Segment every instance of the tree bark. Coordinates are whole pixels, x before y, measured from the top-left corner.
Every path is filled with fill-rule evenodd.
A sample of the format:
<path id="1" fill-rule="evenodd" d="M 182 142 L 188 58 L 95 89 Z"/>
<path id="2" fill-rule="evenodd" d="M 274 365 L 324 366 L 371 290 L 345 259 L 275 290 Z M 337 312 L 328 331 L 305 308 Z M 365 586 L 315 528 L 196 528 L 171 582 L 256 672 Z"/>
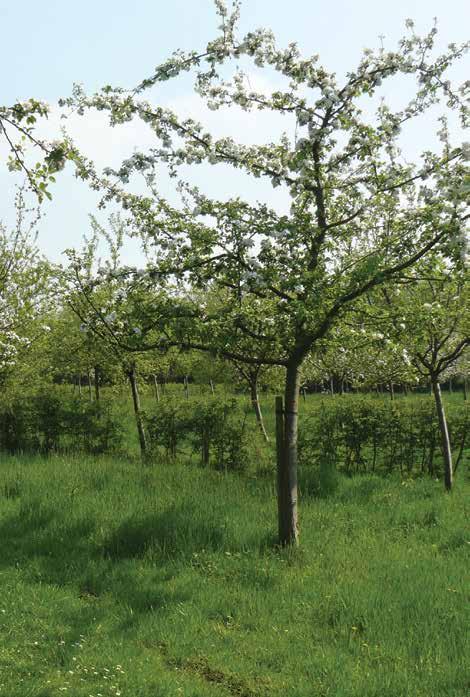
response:
<path id="1" fill-rule="evenodd" d="M 145 456 L 147 449 L 146 436 L 143 424 L 137 380 L 135 365 L 133 365 L 127 372 L 131 388 L 135 416 L 139 440 L 141 455 Z"/>
<path id="2" fill-rule="evenodd" d="M 258 393 L 257 378 L 253 377 L 255 378 L 250 380 L 250 393 L 251 401 L 255 414 L 258 425 L 264 438 L 266 442 L 269 442 L 269 438 L 266 431 Z"/>
<path id="3" fill-rule="evenodd" d="M 279 524 L 279 543 L 284 546 L 298 544 L 299 535 L 298 530 L 298 500 L 297 477 L 297 447 L 299 392 L 300 382 L 299 364 L 295 363 L 290 363 L 287 368 L 285 388 L 283 423 L 283 439 L 278 457 L 278 502 Z"/>
<path id="4" fill-rule="evenodd" d="M 440 385 L 436 376 L 432 378 L 432 387 L 438 416 L 444 462 L 444 473 L 445 487 L 447 491 L 451 491 L 453 483 L 453 478 L 452 455 L 447 423 L 442 397 Z"/>

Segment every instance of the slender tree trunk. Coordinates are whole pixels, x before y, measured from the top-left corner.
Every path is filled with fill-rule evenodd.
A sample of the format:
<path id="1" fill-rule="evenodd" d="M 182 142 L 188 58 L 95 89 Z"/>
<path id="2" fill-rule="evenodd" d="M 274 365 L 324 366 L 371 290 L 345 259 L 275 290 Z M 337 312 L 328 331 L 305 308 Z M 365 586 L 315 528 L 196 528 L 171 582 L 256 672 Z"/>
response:
<path id="1" fill-rule="evenodd" d="M 333 396 L 335 395 L 334 386 L 334 379 L 331 375 L 330 380 L 330 388 L 331 396 Z"/>
<path id="2" fill-rule="evenodd" d="M 188 377 L 186 376 L 184 376 L 184 391 L 186 399 L 189 399 L 189 394 Z"/>
<path id="3" fill-rule="evenodd" d="M 467 401 L 468 397 L 468 389 L 467 380 L 465 377 L 463 384 L 463 395 L 464 401 Z"/>
<path id="4" fill-rule="evenodd" d="M 266 442 L 269 442 L 269 438 L 267 434 L 265 426 L 258 393 L 257 379 L 256 377 L 250 380 L 250 393 L 251 401 L 255 414 L 258 425 L 264 438 Z"/>
<path id="5" fill-rule="evenodd" d="M 340 393 L 342 397 L 345 393 L 345 386 L 343 378 L 340 383 Z"/>
<path id="6" fill-rule="evenodd" d="M 154 373 L 153 377 L 154 381 L 155 393 L 156 401 L 159 402 L 160 400 L 160 389 L 157 377 Z"/>
<path id="7" fill-rule="evenodd" d="M 141 452 L 141 456 L 145 456 L 147 449 L 146 435 L 144 429 L 140 403 L 140 398 L 138 388 L 135 366 L 133 365 L 127 372 L 131 388 L 134 410 Z"/>
<path id="8" fill-rule="evenodd" d="M 87 372 L 88 383 L 88 387 L 89 401 L 91 402 L 93 401 L 92 384 L 91 376 L 91 372 L 89 369 Z"/>
<path id="9" fill-rule="evenodd" d="M 94 377 L 95 397 L 97 402 L 101 401 L 100 400 L 100 394 L 99 373 L 99 367 L 95 365 L 94 370 Z"/>
<path id="10" fill-rule="evenodd" d="M 210 386 L 212 395 L 216 394 L 215 393 L 215 390 L 214 383 L 212 379 L 210 379 Z"/>
<path id="11" fill-rule="evenodd" d="M 283 437 L 278 458 L 278 502 L 279 524 L 279 543 L 284 546 L 298 544 L 297 473 L 297 450 L 298 416 L 300 377 L 299 364 L 289 364 L 287 368 L 285 388 L 283 423 L 284 428 Z"/>
<path id="12" fill-rule="evenodd" d="M 437 377 L 432 377 L 432 385 L 436 406 L 438 416 L 444 462 L 444 471 L 445 487 L 448 492 L 452 489 L 453 481 L 453 477 L 452 456 L 451 447 L 444 407 L 442 399 L 441 389 Z"/>
<path id="13" fill-rule="evenodd" d="M 394 390 L 394 385 L 392 381 L 389 381 L 390 399 L 393 401 L 395 397 Z"/>

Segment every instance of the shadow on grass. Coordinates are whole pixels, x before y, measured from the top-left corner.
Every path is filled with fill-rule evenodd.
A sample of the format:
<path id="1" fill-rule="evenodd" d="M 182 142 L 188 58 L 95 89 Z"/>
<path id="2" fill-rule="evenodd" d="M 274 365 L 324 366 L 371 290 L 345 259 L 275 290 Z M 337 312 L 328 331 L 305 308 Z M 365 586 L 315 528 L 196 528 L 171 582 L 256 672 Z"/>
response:
<path id="1" fill-rule="evenodd" d="M 78 597 L 89 607 L 106 594 L 137 612 L 146 612 L 185 600 L 186 596 L 165 590 L 170 580 L 175 578 L 196 552 L 224 549 L 227 535 L 223 521 L 209 517 L 203 520 L 200 509 L 195 511 L 191 503 L 168 509 L 162 513 L 130 517 L 124 520 L 104 538 L 100 537 L 99 522 L 88 518 L 78 518 L 68 522 L 65 510 L 56 510 L 28 501 L 27 506 L 0 522 L 0 570 L 16 569 L 22 571 L 24 580 L 29 583 L 47 583 L 76 590 Z"/>
<path id="2" fill-rule="evenodd" d="M 223 548 L 226 537 L 226 532 L 223 526 L 213 519 L 201 520 L 199 510 L 199 519 L 193 506 L 189 504 L 169 509 L 159 514 L 151 514 L 142 518 L 135 516 L 124 520 L 105 541 L 102 547 L 102 552 L 105 557 L 114 560 L 130 559 L 136 557 L 141 557 L 149 553 L 152 558 L 165 557 L 187 557 L 201 550 L 216 550 Z"/>

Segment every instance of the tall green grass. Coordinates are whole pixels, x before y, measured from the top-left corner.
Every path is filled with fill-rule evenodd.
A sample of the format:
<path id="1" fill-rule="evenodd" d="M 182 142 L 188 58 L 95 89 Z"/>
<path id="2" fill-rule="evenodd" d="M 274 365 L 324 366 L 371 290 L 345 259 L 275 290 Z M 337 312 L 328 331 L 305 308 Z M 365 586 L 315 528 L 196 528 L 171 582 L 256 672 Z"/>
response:
<path id="1" fill-rule="evenodd" d="M 428 479 L 404 481 L 367 476 L 341 479 L 334 497 L 301 501 L 302 548 L 294 552 L 275 549 L 275 491 L 272 477 L 241 477 L 178 464 L 144 468 L 135 461 L 83 458 L 17 458 L 0 460 L 0 695 L 7 697 L 94 697 L 223 696 L 459 697 L 469 693 L 469 649 L 464 580 L 468 571 L 468 483 L 460 472 L 455 492 L 445 496 L 440 483 Z"/>

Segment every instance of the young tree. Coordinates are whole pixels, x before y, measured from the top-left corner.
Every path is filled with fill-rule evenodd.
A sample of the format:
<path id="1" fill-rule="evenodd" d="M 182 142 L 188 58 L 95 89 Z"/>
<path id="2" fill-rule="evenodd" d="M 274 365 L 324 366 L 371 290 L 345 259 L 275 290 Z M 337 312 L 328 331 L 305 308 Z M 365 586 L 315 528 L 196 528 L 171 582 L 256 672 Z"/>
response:
<path id="1" fill-rule="evenodd" d="M 458 363 L 468 355 L 470 343 L 470 319 L 468 311 L 470 300 L 468 274 L 464 263 L 457 267 L 452 267 L 437 259 L 432 259 L 419 267 L 397 295 L 391 295 L 384 291 L 384 295 L 389 316 L 388 336 L 401 353 L 405 353 L 408 360 L 422 377 L 430 381 L 435 401 L 439 424 L 444 465 L 445 487 L 449 492 L 453 485 L 453 473 L 452 452 L 440 384 Z"/>
<path id="2" fill-rule="evenodd" d="M 467 46 L 451 45 L 443 55 L 434 55 L 435 28 L 425 37 L 416 36 L 409 21 L 410 35 L 400 41 L 397 51 L 366 50 L 356 69 L 351 70 L 342 83 L 319 63 L 317 56 L 302 58 L 295 43 L 279 50 L 270 31 L 260 29 L 240 38 L 236 37 L 237 8 L 230 14 L 221 0 L 215 2 L 222 22 L 220 35 L 201 52 L 176 53 L 132 92 L 108 87 L 89 99 L 78 87 L 70 102 L 83 112 L 91 108 L 109 111 L 112 126 L 140 117 L 155 132 L 157 147 L 146 153 L 137 152 L 116 171 L 108 170 L 107 179 L 99 177 L 89 162 L 83 160 L 80 175 L 104 191 L 104 200 L 118 200 L 128 212 L 131 227 L 157 255 L 148 276 L 160 284 L 163 278 L 178 279 L 181 290 L 187 283 L 227 294 L 223 317 L 212 314 L 182 291 L 177 302 L 158 298 L 155 308 L 166 344 L 204 350 L 250 365 L 282 366 L 285 370 L 283 442 L 279 478 L 279 543 L 294 544 L 298 541 L 297 484 L 298 401 L 301 367 L 307 355 L 358 298 L 381 284 L 398 276 L 432 249 L 460 236 L 463 201 L 461 190 L 468 147 L 442 148 L 438 140 L 412 165 L 400 153 L 400 132 L 411 122 L 422 117 L 443 98 L 446 111 L 456 110 L 464 124 L 468 120 L 461 95 L 446 79 L 446 69 L 462 56 Z M 232 107 L 255 113 L 265 110 L 286 116 L 295 129 L 294 139 L 283 134 L 276 143 L 246 146 L 230 138 L 215 138 L 204 125 L 141 98 L 146 89 L 195 69 L 195 89 L 210 108 Z M 290 213 L 281 214 L 265 203 L 253 205 L 238 198 L 222 201 L 214 199 L 195 188 L 183 185 L 184 205 L 175 208 L 158 192 L 158 166 L 165 166 L 176 177 L 180 168 L 201 163 L 231 166 L 254 178 L 264 177 L 275 187 L 283 187 L 291 199 Z M 240 70 L 230 75 L 230 64 L 251 60 L 270 75 L 276 72 L 287 85 L 270 93 L 253 90 Z M 388 80 L 400 77 L 415 87 L 406 107 L 396 110 L 381 100 Z M 145 196 L 130 193 L 124 186 L 134 172 L 145 173 L 150 192 Z M 378 97 L 376 112 L 362 110 L 366 97 Z M 239 350 L 240 338 L 254 341 Z M 260 304 L 257 316 L 253 318 L 253 302 Z"/>

